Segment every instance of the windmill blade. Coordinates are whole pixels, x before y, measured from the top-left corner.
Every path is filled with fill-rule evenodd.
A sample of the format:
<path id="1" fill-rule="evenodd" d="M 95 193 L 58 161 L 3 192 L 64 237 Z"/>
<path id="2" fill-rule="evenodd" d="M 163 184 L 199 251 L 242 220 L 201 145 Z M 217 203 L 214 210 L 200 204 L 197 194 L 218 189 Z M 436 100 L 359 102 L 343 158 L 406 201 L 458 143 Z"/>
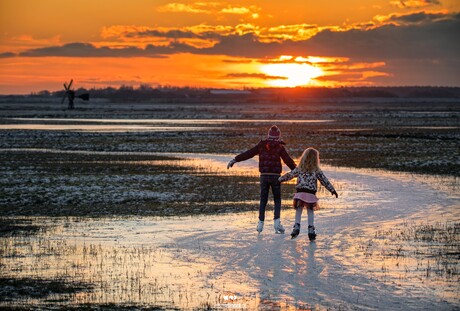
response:
<path id="1" fill-rule="evenodd" d="M 72 78 L 68 86 L 69 91 L 73 82 L 73 80 Z"/>
<path id="2" fill-rule="evenodd" d="M 77 97 L 83 100 L 88 101 L 89 101 L 90 95 L 89 93 L 84 93 L 77 96 Z"/>
<path id="3" fill-rule="evenodd" d="M 66 91 L 68 91 L 69 88 L 68 87 L 66 83 L 66 82 L 63 84 Z"/>

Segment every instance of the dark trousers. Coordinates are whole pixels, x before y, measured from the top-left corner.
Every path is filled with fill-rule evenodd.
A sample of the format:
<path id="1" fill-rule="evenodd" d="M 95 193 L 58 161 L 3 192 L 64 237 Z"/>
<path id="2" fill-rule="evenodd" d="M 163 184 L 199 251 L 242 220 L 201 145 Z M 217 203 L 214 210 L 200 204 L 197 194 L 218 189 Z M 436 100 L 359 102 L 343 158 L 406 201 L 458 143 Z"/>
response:
<path id="1" fill-rule="evenodd" d="M 269 193 L 270 187 L 272 190 L 274 201 L 274 219 L 280 218 L 281 204 L 281 185 L 279 181 L 278 182 L 279 175 L 260 175 L 260 190 L 261 188 L 260 197 L 259 216 L 259 220 L 264 221 L 265 217 L 265 211 L 268 200 Z"/>

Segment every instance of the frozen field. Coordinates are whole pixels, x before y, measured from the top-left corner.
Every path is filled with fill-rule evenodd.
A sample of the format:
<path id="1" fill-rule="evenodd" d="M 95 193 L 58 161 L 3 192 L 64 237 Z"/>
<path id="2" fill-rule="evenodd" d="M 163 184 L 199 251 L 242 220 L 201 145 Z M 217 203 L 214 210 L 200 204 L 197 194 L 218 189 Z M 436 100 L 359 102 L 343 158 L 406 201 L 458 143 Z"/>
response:
<path id="1" fill-rule="evenodd" d="M 386 169 L 396 171 L 403 171 L 460 176 L 460 160 L 458 156 L 458 147 L 460 139 L 460 102 L 455 99 L 345 99 L 341 100 L 325 99 L 313 99 L 299 103 L 274 102 L 264 103 L 244 103 L 236 101 L 231 104 L 220 103 L 208 104 L 112 103 L 96 101 L 86 104 L 81 104 L 73 111 L 65 110 L 58 102 L 42 99 L 12 99 L 0 96 L 0 148 L 27 148 L 94 151 L 159 152 L 227 153 L 234 154 L 243 151 L 266 135 L 267 128 L 276 122 L 282 131 L 282 137 L 291 153 L 297 158 L 308 145 L 318 147 L 325 163 L 337 166 Z"/>
<path id="2" fill-rule="evenodd" d="M 455 310 L 460 308 L 460 197 L 459 193 L 460 159 L 458 155 L 460 106 L 455 100 L 444 102 L 420 101 L 416 103 L 378 101 L 332 102 L 296 104 L 272 103 L 266 104 L 204 105 L 94 102 L 71 111 L 57 108 L 58 103 L 11 101 L 0 99 L 0 308 L 63 309 L 157 309 L 220 310 L 224 309 L 307 310 Z M 259 189 L 257 158 L 236 165 L 229 171 L 225 165 L 233 156 L 257 143 L 272 123 L 279 124 L 291 154 L 296 160 L 306 146 L 314 146 L 320 150 L 324 171 L 339 193 L 337 200 L 320 187 L 321 210 L 314 216 L 319 239 L 312 243 L 307 239 L 305 214 L 300 236 L 292 241 L 289 234 L 295 218 L 291 203 L 294 183 L 283 185 L 282 221 L 287 231 L 285 235 L 274 235 L 271 221 L 273 204 L 269 201 L 264 233 L 257 235 L 256 230 Z"/>
<path id="3" fill-rule="evenodd" d="M 255 230 L 257 212 L 227 213 L 222 215 L 171 217 L 121 217 L 95 219 L 81 218 L 29 218 L 31 223 L 51 228 L 30 237 L 14 237 L 3 244 L 2 277 L 28 278 L 54 278 L 76 284 L 90 284 L 90 287 L 64 296 L 52 293 L 45 299 L 10 300 L 2 305 L 32 304 L 36 306 L 57 305 L 72 306 L 90 303 L 95 306 L 113 303 L 129 306 L 160 306 L 166 308 L 237 308 L 258 309 L 373 310 L 453 310 L 460 305 L 459 261 L 458 256 L 460 210 L 457 179 L 375 171 L 325 167 L 324 171 L 339 188 L 339 200 L 322 194 L 322 210 L 316 213 L 317 242 L 309 242 L 304 231 L 296 240 L 290 240 L 290 235 L 274 235 L 269 220 L 263 233 L 258 235 Z M 439 241 L 432 240 L 403 239 L 400 235 L 424 226 L 432 226 L 433 232 L 442 227 L 455 229 L 442 253 L 432 254 L 432 248 L 440 245 Z M 186 157 L 215 162 L 225 175 L 226 156 L 190 155 Z M 294 215 L 289 202 L 284 201 L 283 222 L 289 232 Z M 248 170 L 253 171 L 255 162 L 248 161 L 236 167 L 235 174 Z"/>

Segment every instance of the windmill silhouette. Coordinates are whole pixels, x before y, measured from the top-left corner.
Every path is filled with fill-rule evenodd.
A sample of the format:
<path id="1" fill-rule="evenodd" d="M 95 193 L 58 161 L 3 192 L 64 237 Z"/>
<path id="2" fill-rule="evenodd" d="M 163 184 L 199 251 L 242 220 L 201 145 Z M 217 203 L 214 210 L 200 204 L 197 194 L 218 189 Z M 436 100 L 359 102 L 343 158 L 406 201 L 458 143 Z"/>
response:
<path id="1" fill-rule="evenodd" d="M 75 91 L 72 90 L 71 87 L 73 83 L 73 79 L 71 79 L 68 85 L 66 84 L 68 83 L 64 82 L 64 86 L 65 92 L 61 102 L 62 105 L 67 97 L 68 101 L 68 109 L 74 109 L 74 101 L 75 97 L 79 98 L 83 100 L 88 101 L 89 99 L 89 93 L 84 93 L 77 96 L 75 95 Z"/>

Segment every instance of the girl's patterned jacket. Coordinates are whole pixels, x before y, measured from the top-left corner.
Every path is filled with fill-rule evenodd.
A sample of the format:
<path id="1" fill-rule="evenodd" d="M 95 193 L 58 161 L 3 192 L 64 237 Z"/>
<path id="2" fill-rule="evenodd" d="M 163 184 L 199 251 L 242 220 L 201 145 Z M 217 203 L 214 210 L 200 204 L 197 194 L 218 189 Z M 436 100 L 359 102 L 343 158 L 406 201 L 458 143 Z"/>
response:
<path id="1" fill-rule="evenodd" d="M 290 180 L 295 177 L 297 177 L 297 181 L 296 188 L 297 192 L 306 192 L 316 194 L 317 190 L 317 181 L 319 180 L 322 185 L 329 191 L 334 194 L 335 190 L 333 186 L 328 180 L 322 171 L 320 170 L 311 173 L 307 172 L 300 171 L 299 167 L 296 168 L 285 174 L 279 178 L 279 181 L 282 182 Z"/>

